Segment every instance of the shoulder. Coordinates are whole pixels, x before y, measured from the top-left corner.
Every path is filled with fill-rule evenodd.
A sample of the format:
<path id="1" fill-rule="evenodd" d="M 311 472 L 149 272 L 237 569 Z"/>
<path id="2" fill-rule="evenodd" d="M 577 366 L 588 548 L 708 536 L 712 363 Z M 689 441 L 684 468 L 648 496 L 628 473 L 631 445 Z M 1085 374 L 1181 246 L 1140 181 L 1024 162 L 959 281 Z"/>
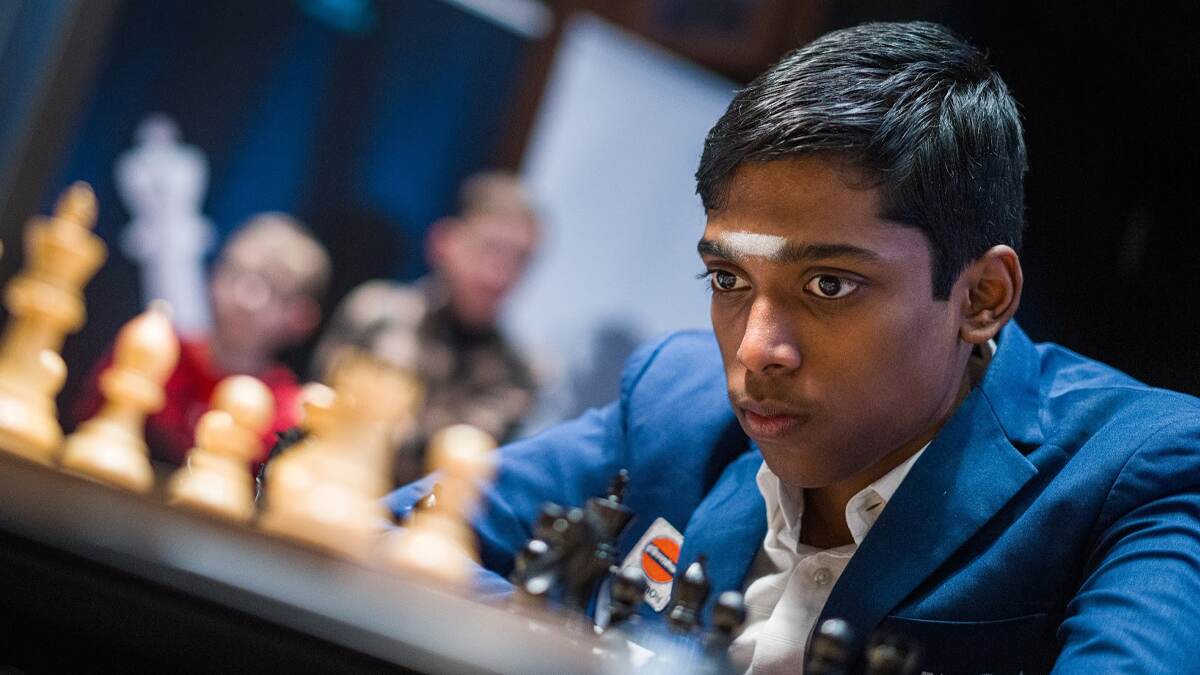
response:
<path id="1" fill-rule="evenodd" d="M 719 350 L 713 332 L 704 330 L 687 330 L 670 333 L 646 344 L 636 350 L 627 362 L 622 374 L 621 387 L 622 394 L 628 394 L 641 387 L 657 388 L 667 385 L 710 384 L 714 377 L 723 382 L 724 372 Z"/>
<path id="2" fill-rule="evenodd" d="M 1037 345 L 1041 370 L 1042 427 L 1048 444 L 1060 450 L 1065 464 L 1061 470 L 1065 476 L 1088 477 L 1088 481 L 1102 490 L 1103 510 L 1099 523 L 1109 523 L 1125 514 L 1166 495 L 1186 493 L 1200 495 L 1200 400 L 1186 394 L 1149 386 L 1119 371 L 1056 345 Z M 1076 484 L 1075 499 L 1086 502 Z"/>
<path id="3" fill-rule="evenodd" d="M 729 464 L 748 450 L 749 442 L 738 423 L 728 399 L 723 361 L 712 331 L 683 331 L 670 334 L 645 345 L 631 357 L 623 374 L 620 403 L 623 445 L 628 450 L 623 462 L 647 499 L 646 507 L 680 526 L 688 521 L 693 509 L 703 501 Z M 752 481 L 747 487 L 750 495 L 758 495 Z"/>
<path id="4" fill-rule="evenodd" d="M 1168 438 L 1175 433 L 1190 434 L 1189 429 L 1200 429 L 1200 400 L 1189 395 L 1147 385 L 1116 369 L 1055 344 L 1037 344 L 1041 375 L 1039 385 L 1043 406 L 1043 428 L 1050 430 L 1051 440 L 1061 447 L 1078 447 L 1097 437 L 1119 439 L 1125 446 L 1137 439 Z"/>
<path id="5" fill-rule="evenodd" d="M 628 361 L 621 378 L 621 397 L 628 433 L 635 436 L 640 432 L 645 432 L 656 438 L 663 434 L 672 435 L 675 443 L 697 447 L 711 445 L 727 426 L 736 423 L 728 399 L 723 363 L 714 335 L 709 331 L 696 330 L 671 333 L 640 348 Z"/>

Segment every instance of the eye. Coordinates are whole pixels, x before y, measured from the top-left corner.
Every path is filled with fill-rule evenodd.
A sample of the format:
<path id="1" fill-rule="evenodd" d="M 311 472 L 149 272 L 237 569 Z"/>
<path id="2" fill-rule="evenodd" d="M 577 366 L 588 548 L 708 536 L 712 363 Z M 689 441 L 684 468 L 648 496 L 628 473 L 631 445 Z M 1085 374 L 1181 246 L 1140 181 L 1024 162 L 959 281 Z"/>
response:
<path id="1" fill-rule="evenodd" d="M 749 287 L 748 283 L 736 275 L 725 270 L 711 270 L 706 273 L 710 278 L 712 289 L 717 292 L 726 292 L 745 289 Z"/>
<path id="2" fill-rule="evenodd" d="M 805 290 L 823 299 L 838 299 L 846 296 L 855 291 L 859 287 L 858 283 L 849 279 L 832 275 L 816 275 L 805 286 Z"/>

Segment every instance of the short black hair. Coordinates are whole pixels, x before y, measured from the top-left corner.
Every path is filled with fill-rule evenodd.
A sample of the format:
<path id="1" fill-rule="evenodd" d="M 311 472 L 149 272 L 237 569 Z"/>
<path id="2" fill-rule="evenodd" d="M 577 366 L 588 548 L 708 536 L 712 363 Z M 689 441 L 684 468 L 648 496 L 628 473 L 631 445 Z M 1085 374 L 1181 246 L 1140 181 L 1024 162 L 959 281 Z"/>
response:
<path id="1" fill-rule="evenodd" d="M 698 193 L 707 212 L 721 210 L 732 175 L 740 165 L 814 154 L 826 155 L 861 171 L 873 187 L 882 187 L 883 217 L 922 230 L 930 243 L 934 298 L 945 299 L 962 269 L 992 246 L 1003 243 L 1019 250 L 1024 222 L 1024 187 L 1026 153 L 1018 109 L 1004 82 L 988 64 L 983 53 L 941 25 L 925 22 L 870 23 L 832 32 L 787 55 L 737 94 L 726 111 L 708 134 L 696 176 Z"/>

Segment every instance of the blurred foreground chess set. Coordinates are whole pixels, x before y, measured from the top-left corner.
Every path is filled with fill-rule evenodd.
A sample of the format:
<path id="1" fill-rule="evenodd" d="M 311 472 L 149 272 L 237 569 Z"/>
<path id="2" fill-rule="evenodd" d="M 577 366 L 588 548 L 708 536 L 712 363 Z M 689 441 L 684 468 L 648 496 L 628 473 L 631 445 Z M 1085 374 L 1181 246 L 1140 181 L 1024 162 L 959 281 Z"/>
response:
<path id="1" fill-rule="evenodd" d="M 328 657 L 347 671 L 474 672 L 736 672 L 727 651 L 746 617 L 741 593 L 725 592 L 717 599 L 710 626 L 701 626 L 698 618 L 710 592 L 702 558 L 677 576 L 666 614 L 669 630 L 642 630 L 638 613 L 648 587 L 641 567 L 623 567 L 616 541 L 635 515 L 622 503 L 629 476 L 621 471 L 605 492 L 580 505 L 545 504 L 510 578 L 516 592 L 500 606 L 469 599 L 477 546 L 468 518 L 493 470 L 494 439 L 471 426 L 451 426 L 433 436 L 426 454 L 438 483 L 402 523 L 395 523 L 381 498 L 388 492 L 393 434 L 402 433 L 422 402 L 422 385 L 413 374 L 357 353 L 342 354 L 329 386 L 312 383 L 304 389 L 302 427 L 281 436 L 256 484 L 250 470 L 275 409 L 268 387 L 248 375 L 223 379 L 199 422 L 188 461 L 158 486 L 143 433 L 145 418 L 163 406 L 165 383 L 180 355 L 167 304 L 155 303 L 120 329 L 112 363 L 99 379 L 104 405 L 65 438 L 54 405 L 67 373 L 60 351 L 65 339 L 86 321 L 82 289 L 106 259 L 104 243 L 91 231 L 98 209 L 90 187 L 76 183 L 63 194 L 51 217 L 32 219 L 26 231 L 25 267 L 4 289 L 9 318 L 0 345 L 0 480 L 6 507 L 0 518 L 0 550 L 19 551 L 3 559 L 10 585 L 52 583 L 61 597 L 69 595 L 60 578 L 37 582 L 58 564 L 72 569 L 63 578 L 107 579 L 84 584 L 84 621 L 99 600 L 96 584 L 132 585 L 131 597 L 170 597 L 174 614 L 226 609 L 235 625 L 248 615 L 261 624 L 362 655 L 364 662 Z M 834 620 L 817 627 L 805 668 L 808 673 L 843 673 L 859 662 L 870 673 L 907 673 L 915 661 L 915 647 L 876 637 L 865 655 L 847 653 L 847 626 Z M 31 605 L 41 605 L 45 589 L 24 589 Z M 201 656 L 179 671 L 212 671 Z M 228 630 L 210 628 L 214 645 L 228 639 Z M 114 604 L 129 601 L 106 588 Z"/>
<path id="2" fill-rule="evenodd" d="M 335 371 L 333 388 L 313 383 L 304 391 L 304 429 L 271 465 L 271 479 L 258 515 L 250 462 L 263 454 L 261 439 L 273 418 L 275 402 L 269 388 L 251 376 L 235 375 L 224 379 L 214 391 L 209 410 L 200 418 L 188 462 L 171 476 L 165 491 L 168 503 L 239 523 L 254 523 L 263 530 L 364 561 L 371 559 L 370 542 L 388 515 L 380 500 L 388 488 L 389 434 L 411 417 L 420 402 L 420 387 L 413 375 L 358 354 L 346 354 Z M 115 341 L 113 363 L 99 377 L 104 406 L 65 439 L 56 417 L 55 398 L 65 381 L 66 367 L 59 353 L 66 336 L 82 327 L 85 316 L 81 290 L 105 259 L 105 245 L 90 230 L 96 215 L 96 201 L 88 186 L 76 183 L 61 197 L 51 218 L 33 220 L 27 231 L 27 265 L 7 287 L 5 301 L 11 317 L 0 345 L 0 447 L 23 458 L 123 490 L 144 494 L 153 491 L 155 478 L 143 432 L 145 419 L 164 405 L 164 384 L 178 361 L 180 349 L 166 303 L 156 302 L 122 328 Z M 445 509 L 469 507 L 471 486 L 485 477 L 494 440 L 468 427 L 450 427 L 432 441 L 433 468 L 446 474 Z M 431 518 L 427 526 L 452 541 L 470 557 L 462 532 Z M 404 544 L 393 547 L 397 562 L 411 555 Z M 439 572 L 454 580 L 453 563 L 438 564 Z M 430 535 L 414 527 L 418 536 Z"/>

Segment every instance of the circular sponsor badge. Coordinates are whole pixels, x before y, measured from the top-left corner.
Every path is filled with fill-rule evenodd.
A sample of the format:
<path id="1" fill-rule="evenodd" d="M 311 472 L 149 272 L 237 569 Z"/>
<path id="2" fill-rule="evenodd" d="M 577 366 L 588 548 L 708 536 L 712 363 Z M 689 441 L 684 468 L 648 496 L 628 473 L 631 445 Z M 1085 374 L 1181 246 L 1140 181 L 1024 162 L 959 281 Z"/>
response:
<path id="1" fill-rule="evenodd" d="M 643 550 L 642 557 L 642 566 L 644 574 L 649 580 L 659 583 L 667 583 L 673 580 L 679 555 L 679 544 L 674 540 L 668 537 L 657 537 L 647 543 Z"/>

